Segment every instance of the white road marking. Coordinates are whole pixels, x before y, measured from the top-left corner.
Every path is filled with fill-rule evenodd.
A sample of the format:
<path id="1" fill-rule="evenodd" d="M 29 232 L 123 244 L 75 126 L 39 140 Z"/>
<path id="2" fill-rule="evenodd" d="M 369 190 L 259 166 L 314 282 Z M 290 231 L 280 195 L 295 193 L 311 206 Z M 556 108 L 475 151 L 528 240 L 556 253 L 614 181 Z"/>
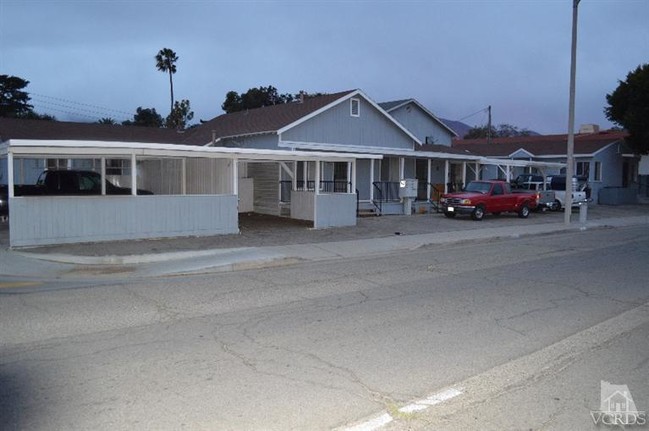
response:
<path id="1" fill-rule="evenodd" d="M 388 413 L 384 413 L 377 417 L 351 427 L 342 428 L 341 431 L 373 431 L 378 429 L 384 426 L 393 421 L 392 416 Z"/>
<path id="2" fill-rule="evenodd" d="M 424 399 L 416 401 L 410 404 L 399 409 L 399 412 L 406 413 L 410 413 L 423 410 L 429 407 L 443 402 L 458 396 L 462 394 L 462 392 L 455 388 L 451 388 L 446 390 L 432 395 Z"/>
<path id="3" fill-rule="evenodd" d="M 443 402 L 458 396 L 464 393 L 460 390 L 455 388 L 451 388 L 446 390 L 433 394 L 424 399 L 416 401 L 401 408 L 398 411 L 402 413 L 410 413 L 427 409 L 427 408 Z M 395 419 L 388 413 L 385 412 L 376 417 L 361 423 L 351 426 L 336 429 L 339 431 L 375 431 L 388 424 Z"/>

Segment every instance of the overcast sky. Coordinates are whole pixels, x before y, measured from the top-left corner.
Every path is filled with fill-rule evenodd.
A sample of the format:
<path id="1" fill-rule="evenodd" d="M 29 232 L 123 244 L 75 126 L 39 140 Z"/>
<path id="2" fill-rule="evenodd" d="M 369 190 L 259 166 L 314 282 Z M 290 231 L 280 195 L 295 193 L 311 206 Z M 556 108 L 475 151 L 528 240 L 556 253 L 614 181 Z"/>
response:
<path id="1" fill-rule="evenodd" d="M 471 125 L 487 123 L 485 112 L 464 118 L 492 104 L 494 124 L 508 123 L 545 134 L 567 132 L 572 0 L 324 1 L 120 1 L 0 0 L 0 74 L 16 75 L 31 82 L 27 88 L 37 112 L 54 114 L 59 120 L 93 121 L 104 116 L 122 121 L 132 116 L 138 106 L 153 107 L 165 117 L 169 110 L 169 77 L 156 70 L 154 56 L 163 46 L 173 49 L 179 56 L 174 82 L 175 99 L 190 99 L 196 121 L 222 115 L 221 105 L 228 90 L 243 92 L 252 87 L 274 85 L 281 93 L 312 92 L 335 92 L 359 88 L 377 103 L 414 97 L 440 117 L 463 121 Z M 628 72 L 649 61 L 649 0 L 582 0 L 579 7 L 576 122 L 610 126 L 603 114 L 606 94 L 612 92 Z"/>

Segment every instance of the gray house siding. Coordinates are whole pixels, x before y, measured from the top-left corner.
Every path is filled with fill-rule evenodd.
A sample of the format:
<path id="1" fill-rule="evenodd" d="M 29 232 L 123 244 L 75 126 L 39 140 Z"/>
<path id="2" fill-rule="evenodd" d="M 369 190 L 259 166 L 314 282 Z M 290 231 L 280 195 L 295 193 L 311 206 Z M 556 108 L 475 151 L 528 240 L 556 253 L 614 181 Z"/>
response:
<path id="1" fill-rule="evenodd" d="M 404 167 L 403 178 L 410 178 L 408 179 L 416 178 L 416 159 L 414 158 L 405 158 L 404 163 Z"/>
<path id="2" fill-rule="evenodd" d="M 356 167 L 356 188 L 359 193 L 359 200 L 370 200 L 370 189 L 372 186 L 370 182 L 370 178 L 371 162 L 370 160 L 365 159 L 363 160 L 358 160 Z M 375 168 L 376 171 L 376 165 Z"/>
<path id="3" fill-rule="evenodd" d="M 432 118 L 414 103 L 410 103 L 394 110 L 389 113 L 391 115 L 423 143 L 425 143 L 428 136 L 430 138 L 428 143 L 440 145 L 451 146 L 452 140 L 452 134 Z"/>
<path id="4" fill-rule="evenodd" d="M 360 115 L 356 117 L 350 115 L 350 100 L 347 100 L 328 110 L 283 133 L 281 137 L 283 141 L 302 142 L 321 144 L 364 146 L 403 149 L 414 149 L 414 141 L 410 138 L 392 122 L 363 98 L 359 96 L 360 104 Z"/>

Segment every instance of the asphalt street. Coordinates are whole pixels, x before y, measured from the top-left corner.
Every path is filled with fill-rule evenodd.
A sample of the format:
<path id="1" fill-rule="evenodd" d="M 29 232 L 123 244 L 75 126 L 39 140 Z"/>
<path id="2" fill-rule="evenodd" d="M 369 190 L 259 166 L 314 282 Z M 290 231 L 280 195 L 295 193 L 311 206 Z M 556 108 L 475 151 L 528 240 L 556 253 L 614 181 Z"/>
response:
<path id="1" fill-rule="evenodd" d="M 599 407 L 600 380 L 628 384 L 639 407 L 647 408 L 647 322 L 649 233 L 641 226 L 429 246 L 383 256 L 300 263 L 291 266 L 206 275 L 80 284 L 74 288 L 0 292 L 0 325 L 3 329 L 0 353 L 0 421 L 4 429 L 57 430 L 115 429 L 154 430 L 325 430 L 348 427 L 387 413 L 396 418 L 386 426 L 396 429 L 587 429 L 594 426 L 588 412 Z M 410 414 L 398 415 L 400 409 L 416 400 L 449 388 L 457 388 L 461 394 L 447 402 Z"/>

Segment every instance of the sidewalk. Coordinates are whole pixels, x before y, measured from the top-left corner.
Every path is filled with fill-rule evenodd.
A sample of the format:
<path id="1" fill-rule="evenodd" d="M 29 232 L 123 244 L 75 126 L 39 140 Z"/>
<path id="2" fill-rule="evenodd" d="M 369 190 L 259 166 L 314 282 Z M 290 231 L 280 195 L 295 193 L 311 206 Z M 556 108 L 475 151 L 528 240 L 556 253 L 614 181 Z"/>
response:
<path id="1" fill-rule="evenodd" d="M 0 275 L 27 277 L 55 277 L 60 278 L 89 276 L 132 277 L 145 277 L 226 271 L 277 266 L 303 261 L 316 261 L 377 255 L 417 249 L 421 247 L 469 241 L 482 241 L 497 238 L 545 234 L 573 230 L 649 224 L 649 205 L 632 205 L 618 207 L 590 206 L 588 213 L 588 222 L 583 225 L 578 222 L 578 211 L 573 212 L 571 226 L 563 224 L 564 213 L 532 213 L 528 219 L 520 219 L 515 215 L 487 216 L 482 222 L 475 222 L 466 216 L 447 220 L 442 214 L 361 218 L 356 227 L 313 230 L 304 223 L 286 219 L 253 215 L 241 215 L 241 234 L 219 236 L 62 245 L 8 251 L 5 233 L 0 254 Z"/>

